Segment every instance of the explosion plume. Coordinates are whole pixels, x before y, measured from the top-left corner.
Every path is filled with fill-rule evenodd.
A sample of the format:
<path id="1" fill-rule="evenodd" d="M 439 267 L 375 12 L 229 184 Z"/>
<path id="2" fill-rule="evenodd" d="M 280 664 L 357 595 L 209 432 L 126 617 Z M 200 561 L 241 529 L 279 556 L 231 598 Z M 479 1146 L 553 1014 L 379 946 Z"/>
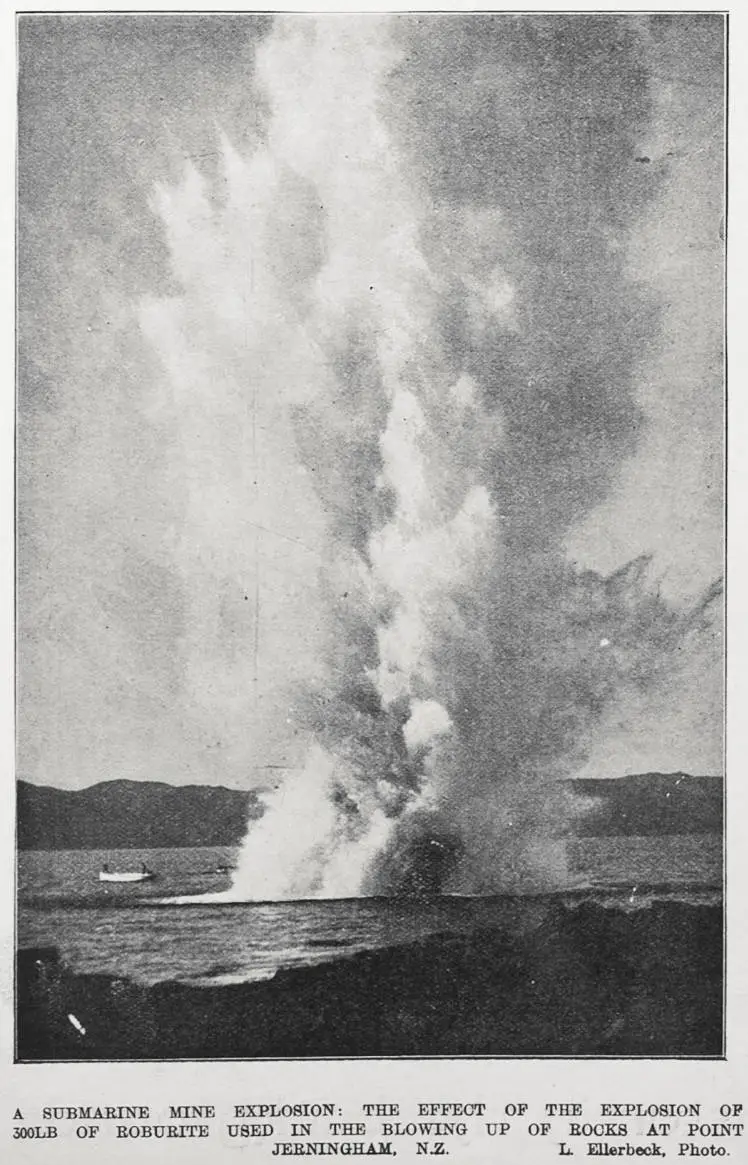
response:
<path id="1" fill-rule="evenodd" d="M 141 324 L 163 357 L 172 385 L 193 404 L 192 451 L 205 449 L 206 429 L 220 442 L 225 464 L 202 463 L 191 478 L 188 531 L 178 551 L 195 572 L 233 571 L 234 546 L 254 547 L 245 589 L 261 588 L 259 608 L 270 622 L 287 618 L 297 599 L 287 583 L 258 582 L 282 513 L 284 539 L 308 551 L 299 585 L 314 596 L 315 618 L 300 633 L 300 664 L 276 680 L 288 695 L 288 725 L 307 745 L 306 761 L 268 796 L 265 816 L 251 827 L 229 895 L 254 899 L 430 891 L 477 893 L 544 884 L 563 876 L 553 787 L 582 768 L 603 717 L 673 675 L 714 631 L 715 587 L 679 602 L 660 593 L 656 563 L 646 554 L 608 573 L 580 568 L 568 557 L 568 539 L 605 499 L 638 442 L 644 419 L 636 389 L 654 349 L 663 309 L 653 287 L 635 279 L 627 268 L 630 238 L 664 181 L 633 161 L 657 114 L 643 59 L 647 28 L 628 19 L 474 18 L 428 33 L 420 18 L 294 18 L 279 20 L 258 50 L 256 65 L 268 112 L 260 146 L 246 159 L 224 137 L 222 182 L 214 189 L 191 167 L 179 187 L 160 189 L 154 204 L 165 225 L 181 295 L 142 305 Z M 247 628 L 244 658 L 263 658 L 262 627 Z M 217 666 L 212 681 L 223 700 L 238 676 Z M 230 427 L 244 408 L 244 442 Z"/>

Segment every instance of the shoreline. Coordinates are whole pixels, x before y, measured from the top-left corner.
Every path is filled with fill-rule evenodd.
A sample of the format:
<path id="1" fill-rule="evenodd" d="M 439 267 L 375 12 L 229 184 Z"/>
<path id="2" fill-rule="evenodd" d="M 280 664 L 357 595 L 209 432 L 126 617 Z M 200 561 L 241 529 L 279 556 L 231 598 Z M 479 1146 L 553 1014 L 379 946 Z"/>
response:
<path id="1" fill-rule="evenodd" d="M 638 910 L 626 911 L 591 903 L 549 905 L 541 920 L 519 916 L 512 925 L 457 935 L 438 934 L 408 944 L 352 955 L 318 965 L 278 971 L 272 979 L 219 986 L 197 986 L 171 981 L 148 987 L 114 976 L 73 974 L 62 965 L 54 948 L 19 950 L 16 988 L 17 1061 L 323 1058 L 465 1056 L 514 1057 L 573 1056 L 721 1057 L 723 1053 L 723 906 L 660 901 Z"/>

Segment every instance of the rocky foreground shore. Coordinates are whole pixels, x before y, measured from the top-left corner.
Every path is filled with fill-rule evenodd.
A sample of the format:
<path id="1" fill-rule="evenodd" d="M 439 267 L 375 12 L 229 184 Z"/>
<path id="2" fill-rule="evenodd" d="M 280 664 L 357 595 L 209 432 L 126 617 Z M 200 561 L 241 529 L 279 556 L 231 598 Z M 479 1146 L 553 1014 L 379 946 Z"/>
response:
<path id="1" fill-rule="evenodd" d="M 722 1056 L 723 918 L 721 907 L 662 902 L 629 912 L 585 903 L 570 907 L 554 901 L 538 925 L 536 914 L 526 928 L 483 931 L 461 936 L 436 936 L 404 946 L 362 954 L 320 966 L 279 972 L 271 981 L 228 986 L 200 987 L 170 982 L 147 987 L 109 976 L 72 974 L 60 963 L 53 949 L 19 951 L 16 993 L 19 1061 L 58 1060 L 441 1056 Z"/>

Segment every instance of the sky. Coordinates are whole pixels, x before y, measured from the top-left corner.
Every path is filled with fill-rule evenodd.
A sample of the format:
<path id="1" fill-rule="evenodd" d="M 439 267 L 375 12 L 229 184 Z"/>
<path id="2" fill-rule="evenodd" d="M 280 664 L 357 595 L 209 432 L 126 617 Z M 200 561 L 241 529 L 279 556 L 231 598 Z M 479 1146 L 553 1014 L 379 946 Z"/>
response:
<path id="1" fill-rule="evenodd" d="M 70 789 L 115 777 L 251 787 L 275 781 L 276 766 L 302 769 L 312 740 L 360 735 L 362 702 L 374 696 L 396 718 L 412 752 L 457 732 L 480 765 L 529 757 L 555 775 L 616 776 L 642 770 L 721 772 L 721 644 L 719 618 L 702 627 L 692 612 L 722 571 L 722 298 L 723 230 L 722 19 L 718 16 L 293 18 L 129 15 L 21 16 L 19 48 L 18 776 Z M 590 664 L 573 605 L 603 611 L 594 642 L 616 665 Z M 643 571 L 602 583 L 643 554 L 651 557 Z M 572 719 L 559 697 L 580 682 Z M 492 725 L 476 735 L 466 720 Z M 339 695 L 358 683 L 356 702 Z"/>

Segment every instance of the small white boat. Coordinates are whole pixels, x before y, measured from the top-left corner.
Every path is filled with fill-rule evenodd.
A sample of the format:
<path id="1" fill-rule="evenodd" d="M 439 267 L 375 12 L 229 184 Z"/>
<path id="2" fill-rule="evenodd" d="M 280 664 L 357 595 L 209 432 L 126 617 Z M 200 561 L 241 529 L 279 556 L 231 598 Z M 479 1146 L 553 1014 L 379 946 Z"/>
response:
<path id="1" fill-rule="evenodd" d="M 155 874 L 144 866 L 140 871 L 130 871 L 118 872 L 110 871 L 105 866 L 99 873 L 99 880 L 103 882 L 130 883 L 137 883 L 151 880 L 155 878 Z"/>

